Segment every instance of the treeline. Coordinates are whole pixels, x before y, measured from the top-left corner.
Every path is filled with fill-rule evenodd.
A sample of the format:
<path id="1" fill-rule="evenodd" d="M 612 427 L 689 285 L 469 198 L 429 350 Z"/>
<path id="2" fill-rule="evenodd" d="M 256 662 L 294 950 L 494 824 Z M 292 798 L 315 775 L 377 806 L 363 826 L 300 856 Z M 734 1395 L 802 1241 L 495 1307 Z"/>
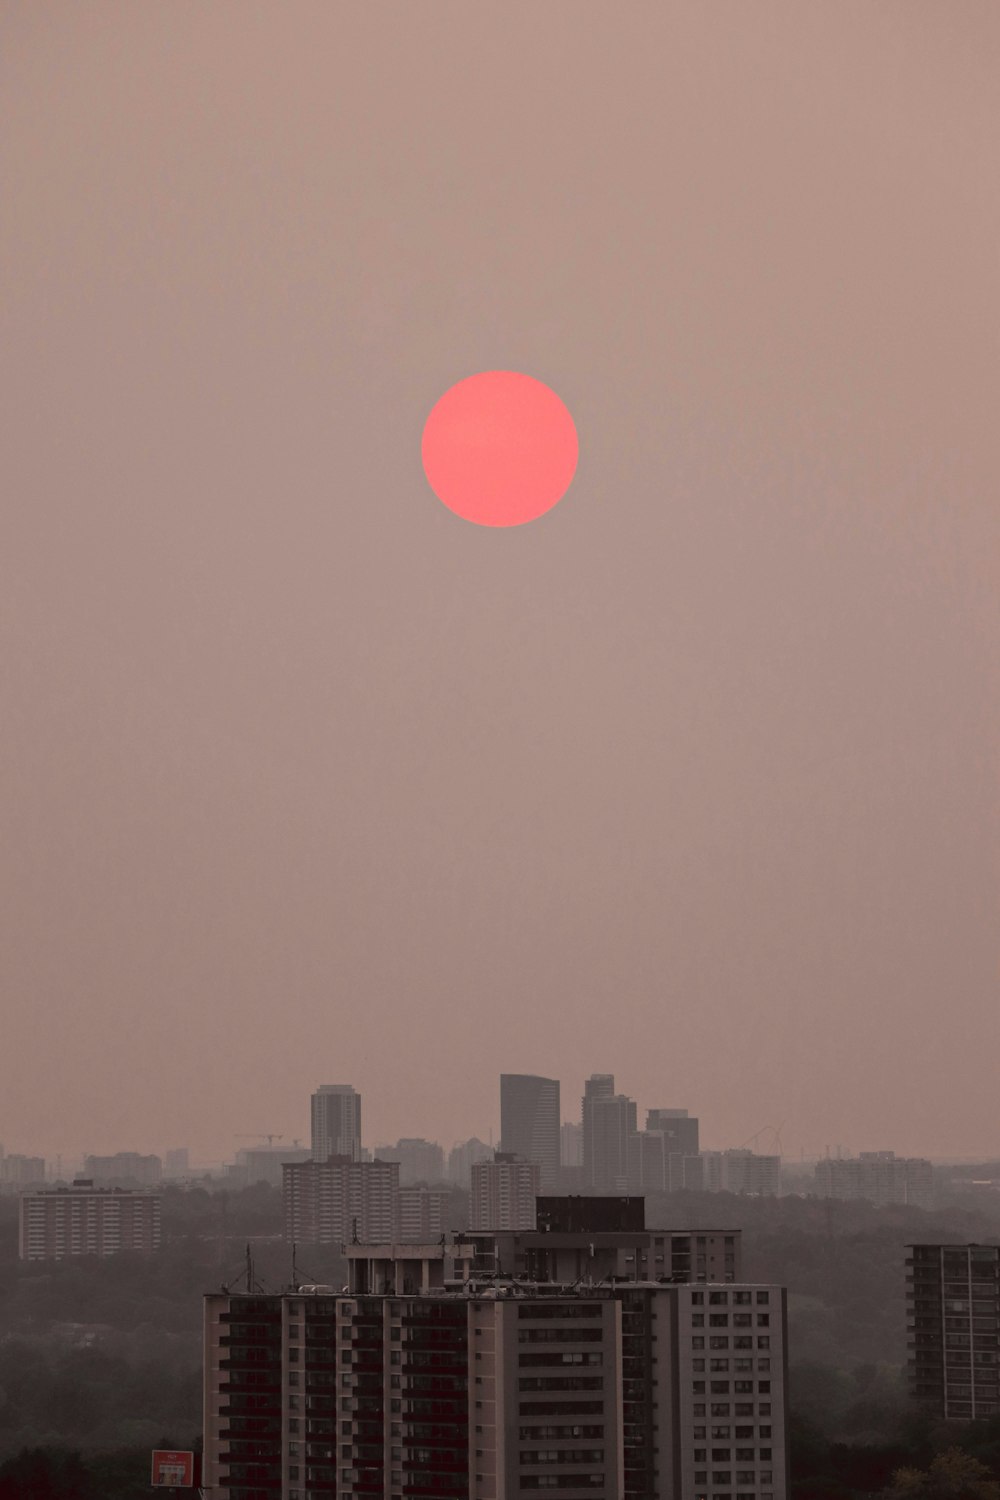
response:
<path id="1" fill-rule="evenodd" d="M 141 1500 L 147 1500 L 150 1493 L 150 1455 L 147 1449 L 126 1449 L 98 1455 L 84 1455 L 74 1450 L 37 1448 L 24 1450 L 0 1464 L 0 1500 Z"/>

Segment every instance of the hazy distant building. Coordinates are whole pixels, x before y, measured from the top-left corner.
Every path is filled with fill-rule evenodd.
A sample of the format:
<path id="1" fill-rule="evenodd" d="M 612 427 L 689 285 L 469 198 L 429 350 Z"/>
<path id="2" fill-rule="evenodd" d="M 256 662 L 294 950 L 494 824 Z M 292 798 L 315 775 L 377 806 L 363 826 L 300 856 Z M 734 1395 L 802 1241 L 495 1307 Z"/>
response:
<path id="1" fill-rule="evenodd" d="M 478 1231 L 534 1229 L 536 1220 L 535 1200 L 540 1192 L 541 1173 L 538 1164 L 526 1162 L 509 1153 L 497 1152 L 492 1160 L 475 1164 L 472 1169 L 469 1214 L 470 1230 Z"/>
<path id="2" fill-rule="evenodd" d="M 89 1179 L 76 1179 L 71 1187 L 64 1186 L 25 1192 L 20 1197 L 19 1236 L 20 1259 L 27 1261 L 53 1261 L 88 1255 L 107 1257 L 124 1251 L 149 1252 L 159 1249 L 161 1204 L 159 1195 L 130 1189 L 98 1187 Z"/>
<path id="3" fill-rule="evenodd" d="M 331 1156 L 345 1156 L 356 1162 L 361 1159 L 362 1126 L 361 1121 L 361 1097 L 351 1085 L 327 1084 L 319 1087 L 311 1097 L 311 1146 L 312 1158 L 317 1161 L 324 1161 Z"/>
<path id="4" fill-rule="evenodd" d="M 84 1175 L 98 1186 L 153 1186 L 159 1183 L 162 1177 L 162 1159 L 155 1155 L 144 1155 L 134 1152 L 120 1152 L 107 1156 L 87 1155 L 84 1164 Z"/>
<path id="5" fill-rule="evenodd" d="M 923 1208 L 930 1208 L 933 1197 L 933 1169 L 930 1160 L 897 1158 L 891 1151 L 861 1153 L 857 1158 L 827 1158 L 817 1162 L 815 1170 L 816 1191 L 819 1197 L 843 1200 L 865 1200 L 877 1206 L 907 1204 Z"/>
<path id="6" fill-rule="evenodd" d="M 189 1172 L 189 1151 L 187 1147 L 166 1150 L 164 1161 L 164 1170 L 166 1176 L 183 1176 Z"/>
<path id="7" fill-rule="evenodd" d="M 683 1190 L 700 1191 L 704 1189 L 704 1166 L 700 1155 L 683 1155 L 670 1150 L 671 1140 L 665 1133 L 654 1129 L 634 1133 L 628 1140 L 629 1160 L 628 1192 L 645 1194 L 678 1192 Z"/>
<path id="8" fill-rule="evenodd" d="M 241 1185 L 252 1186 L 262 1181 L 271 1186 L 281 1187 L 283 1179 L 283 1165 L 290 1162 L 297 1163 L 311 1159 L 311 1153 L 303 1148 L 282 1149 L 276 1146 L 239 1149 L 232 1169 L 227 1169 L 227 1178 Z"/>
<path id="9" fill-rule="evenodd" d="M 463 1142 L 457 1143 L 448 1154 L 447 1173 L 448 1181 L 458 1187 L 468 1190 L 471 1182 L 471 1167 L 475 1162 L 492 1159 L 493 1148 L 477 1138 L 473 1137 Z"/>
<path id="10" fill-rule="evenodd" d="M 722 1151 L 702 1151 L 701 1156 L 704 1176 L 703 1190 L 709 1192 L 723 1192 L 752 1196 L 779 1196 L 781 1183 L 781 1157 L 776 1155 L 760 1155 L 748 1149 L 733 1149 Z"/>
<path id="11" fill-rule="evenodd" d="M 908 1363 L 911 1393 L 928 1412 L 939 1420 L 952 1421 L 994 1418 L 1000 1413 L 1000 1368 L 997 1350 L 997 1329 L 1000 1324 L 1000 1250 L 997 1246 L 917 1244 L 908 1247 L 906 1289 L 910 1354 Z"/>
<path id="12" fill-rule="evenodd" d="M 501 1150 L 539 1165 L 543 1190 L 552 1191 L 557 1184 L 560 1164 L 560 1081 L 533 1075 L 500 1074 Z"/>
<path id="13" fill-rule="evenodd" d="M 447 1189 L 433 1188 L 421 1185 L 400 1187 L 398 1191 L 398 1221 L 397 1238 L 404 1242 L 427 1242 L 438 1239 L 449 1227 L 450 1194 Z"/>
<path id="14" fill-rule="evenodd" d="M 310 1160 L 283 1164 L 283 1203 L 286 1241 L 294 1243 L 338 1244 L 356 1239 L 394 1240 L 399 1234 L 399 1163 L 378 1161 L 358 1162 L 345 1155 L 328 1157 L 325 1161 Z"/>
<path id="15" fill-rule="evenodd" d="M 562 1168 L 582 1169 L 583 1163 L 583 1133 L 582 1124 L 574 1122 L 563 1122 L 560 1129 L 560 1151 Z"/>
<path id="16" fill-rule="evenodd" d="M 44 1158 L 15 1153 L 7 1154 L 0 1147 L 0 1188 L 12 1192 L 26 1187 L 44 1184 L 46 1172 Z"/>
<path id="17" fill-rule="evenodd" d="M 582 1105 L 583 1167 L 584 1182 L 587 1189 L 599 1193 L 615 1193 L 628 1191 L 630 1140 L 637 1128 L 637 1107 L 634 1101 L 614 1092 L 614 1075 L 596 1074 L 586 1081 Z"/>
<path id="18" fill-rule="evenodd" d="M 690 1116 L 687 1109 L 669 1108 L 648 1109 L 645 1130 L 661 1134 L 664 1138 L 664 1149 L 667 1154 L 694 1157 L 699 1155 L 699 1122 L 697 1118 Z"/>
<path id="19" fill-rule="evenodd" d="M 445 1179 L 444 1154 L 440 1144 L 421 1138 L 401 1138 L 393 1145 L 383 1145 L 375 1148 L 375 1159 L 398 1162 L 400 1169 L 399 1178 L 401 1185 L 412 1185 L 420 1183 L 442 1183 Z"/>

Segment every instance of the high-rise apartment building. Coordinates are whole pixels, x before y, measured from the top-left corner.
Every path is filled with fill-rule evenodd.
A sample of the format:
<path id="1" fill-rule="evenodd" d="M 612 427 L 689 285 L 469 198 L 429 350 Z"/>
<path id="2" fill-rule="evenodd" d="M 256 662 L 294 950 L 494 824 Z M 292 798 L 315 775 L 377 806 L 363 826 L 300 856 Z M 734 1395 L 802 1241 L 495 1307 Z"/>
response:
<path id="1" fill-rule="evenodd" d="M 475 1162 L 493 1159 L 493 1147 L 475 1137 L 455 1144 L 449 1153 L 447 1167 L 448 1179 L 452 1184 L 467 1190 L 471 1181 L 471 1167 Z"/>
<path id="2" fill-rule="evenodd" d="M 119 1152 L 108 1156 L 87 1155 L 85 1159 L 84 1176 L 99 1186 L 118 1186 L 125 1187 L 156 1186 L 162 1179 L 162 1159 L 155 1155 L 145 1155 L 135 1152 Z"/>
<path id="3" fill-rule="evenodd" d="M 599 1193 L 628 1192 L 629 1176 L 630 1143 L 637 1130 L 637 1107 L 634 1101 L 614 1092 L 614 1075 L 596 1074 L 586 1081 L 582 1103 L 583 1151 L 583 1174 L 586 1188 Z"/>
<path id="4" fill-rule="evenodd" d="M 776 1196 L 780 1194 L 781 1156 L 758 1154 L 748 1149 L 740 1148 L 721 1151 L 705 1151 L 701 1153 L 704 1190 L 710 1192 L 725 1192 L 742 1195 L 761 1196 Z"/>
<path id="5" fill-rule="evenodd" d="M 286 1240 L 291 1243 L 312 1244 L 336 1244 L 354 1240 L 394 1240 L 399 1234 L 399 1163 L 354 1161 L 347 1154 L 297 1163 L 286 1163 L 283 1167 L 283 1199 Z"/>
<path id="6" fill-rule="evenodd" d="M 350 1084 L 322 1084 L 311 1097 L 311 1149 L 313 1161 L 325 1161 L 331 1156 L 345 1156 L 354 1161 L 362 1160 L 361 1097 Z"/>
<path id="7" fill-rule="evenodd" d="M 420 1138 L 400 1138 L 395 1145 L 378 1146 L 375 1150 L 375 1159 L 398 1162 L 400 1167 L 400 1183 L 404 1185 L 440 1183 L 445 1180 L 444 1154 L 440 1144 Z"/>
<path id="8" fill-rule="evenodd" d="M 450 1193 L 446 1190 L 421 1186 L 400 1186 L 398 1194 L 398 1223 L 397 1234 L 400 1241 L 409 1242 L 436 1240 L 449 1228 Z"/>
<path id="9" fill-rule="evenodd" d="M 917 1244 L 908 1247 L 906 1286 L 909 1344 L 909 1374 L 911 1390 L 917 1401 L 939 1419 L 954 1421 L 996 1417 L 1000 1410 L 1000 1250 L 997 1246 Z"/>
<path id="10" fill-rule="evenodd" d="M 534 1229 L 536 1225 L 536 1199 L 540 1192 L 540 1169 L 537 1163 L 524 1162 L 510 1153 L 497 1152 L 491 1161 L 474 1164 L 472 1168 L 469 1210 L 469 1222 L 471 1231 L 512 1230 Z"/>
<path id="11" fill-rule="evenodd" d="M 90 1179 L 76 1179 L 71 1187 L 60 1187 L 23 1192 L 20 1198 L 19 1251 L 22 1261 L 43 1261 L 90 1255 L 106 1257 L 125 1251 L 151 1252 L 159 1249 L 161 1201 L 158 1195 L 144 1191 L 96 1187 Z"/>
<path id="12" fill-rule="evenodd" d="M 16 1191 L 22 1188 L 45 1184 L 45 1162 L 43 1158 L 15 1153 L 6 1154 L 0 1147 L 0 1190 Z"/>
<path id="13" fill-rule="evenodd" d="M 783 1289 L 765 1285 L 648 1282 L 559 1285 L 477 1273 L 459 1244 L 414 1247 L 410 1261 L 389 1247 L 350 1246 L 350 1291 L 337 1296 L 328 1288 L 300 1288 L 279 1296 L 210 1295 L 205 1306 L 205 1485 L 233 1500 L 319 1500 L 319 1496 L 424 1496 L 431 1500 L 505 1500 L 547 1489 L 573 1500 L 784 1500 L 787 1495 L 785 1305 Z"/>
<path id="14" fill-rule="evenodd" d="M 553 1192 L 557 1185 L 560 1163 L 560 1085 L 558 1080 L 531 1075 L 501 1074 L 500 1081 L 501 1138 L 500 1149 L 539 1166 L 543 1191 Z"/>
<path id="15" fill-rule="evenodd" d="M 815 1170 L 816 1192 L 820 1197 L 844 1200 L 864 1200 L 879 1206 L 903 1204 L 925 1208 L 931 1207 L 933 1196 L 933 1168 L 930 1160 L 915 1158 L 909 1159 L 897 1158 L 892 1151 L 862 1152 L 857 1158 L 827 1158 L 817 1162 Z"/>

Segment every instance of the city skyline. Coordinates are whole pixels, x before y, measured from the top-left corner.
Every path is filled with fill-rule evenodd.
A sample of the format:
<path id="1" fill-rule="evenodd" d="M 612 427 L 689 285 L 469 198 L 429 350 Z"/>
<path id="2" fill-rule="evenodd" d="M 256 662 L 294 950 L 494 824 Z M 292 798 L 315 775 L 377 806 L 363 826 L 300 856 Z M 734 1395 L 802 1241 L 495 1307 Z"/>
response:
<path id="1" fill-rule="evenodd" d="M 747 1149 L 762 1155 L 776 1155 L 789 1164 L 880 1155 L 929 1159 L 940 1163 L 1000 1161 L 1000 1146 L 976 1151 L 949 1153 L 908 1150 L 898 1130 L 877 1141 L 840 1140 L 791 1151 L 786 1144 L 787 1122 L 765 1126 L 745 1138 L 728 1139 L 700 1112 L 695 1101 L 684 1107 L 639 1099 L 616 1075 L 596 1072 L 581 1080 L 579 1090 L 560 1079 L 528 1074 L 500 1075 L 518 1082 L 553 1084 L 562 1100 L 560 1128 L 571 1125 L 581 1132 L 579 1147 L 584 1150 L 582 1106 L 588 1084 L 608 1079 L 617 1099 L 630 1106 L 631 1128 L 644 1135 L 651 1126 L 663 1130 L 677 1115 L 690 1133 L 702 1154 Z M 368 1121 L 379 1119 L 378 1098 L 353 1084 L 306 1086 L 305 1105 L 306 1127 L 297 1135 L 290 1131 L 234 1132 L 228 1145 L 223 1135 L 216 1155 L 196 1142 L 183 1143 L 181 1154 L 190 1159 L 190 1171 L 222 1165 L 242 1154 L 260 1155 L 265 1149 L 300 1160 L 307 1154 L 322 1160 L 322 1152 L 308 1152 L 310 1119 L 316 1120 L 317 1099 L 350 1097 L 352 1117 L 360 1120 L 363 1100 L 365 1127 L 346 1152 L 362 1149 L 369 1157 L 383 1151 L 395 1160 L 400 1147 L 439 1147 L 444 1156 L 443 1181 L 447 1176 L 448 1152 L 478 1139 L 490 1152 L 504 1150 L 499 1125 L 484 1126 L 478 1119 L 452 1139 L 428 1133 L 417 1135 L 421 1121 L 404 1121 L 405 1129 L 395 1138 Z M 57 1154 L 38 1153 L 22 1142 L 16 1149 L 0 1137 L 0 1158 L 43 1155 L 50 1170 L 58 1157 L 85 1170 L 89 1152 L 70 1144 Z M 153 1135 L 151 1145 L 130 1139 L 106 1147 L 110 1153 L 150 1150 L 164 1158 L 176 1153 L 179 1143 L 166 1146 Z M 594 1191 L 596 1184 L 580 1180 L 581 1191 Z M 500 1119 L 500 1093 L 498 1089 L 495 1118 Z M 675 1148 L 684 1153 L 689 1149 L 683 1144 Z M 518 1152 L 527 1161 L 531 1156 Z"/>
<path id="2" fill-rule="evenodd" d="M 372 1105 L 366 1135 L 450 1140 L 495 1127 L 495 1073 L 529 1069 L 571 1088 L 601 1067 L 648 1106 L 684 1097 L 720 1146 L 781 1126 L 786 1155 L 839 1143 L 924 1156 L 993 1152 L 1000 959 L 1000 430 L 997 423 L 1000 206 L 996 4 L 890 0 L 880 6 L 556 1 L 534 6 L 372 7 L 33 3 L 4 10 L 4 509 L 4 932 L 0 1139 L 25 1152 L 191 1147 L 222 1158 L 238 1132 L 307 1134 L 302 1076 L 349 1078 Z M 444 392 L 490 370 L 523 373 L 555 392 L 572 417 L 580 455 L 566 498 L 529 525 L 496 528 L 463 522 L 437 499 L 421 464 L 421 433 Z"/>

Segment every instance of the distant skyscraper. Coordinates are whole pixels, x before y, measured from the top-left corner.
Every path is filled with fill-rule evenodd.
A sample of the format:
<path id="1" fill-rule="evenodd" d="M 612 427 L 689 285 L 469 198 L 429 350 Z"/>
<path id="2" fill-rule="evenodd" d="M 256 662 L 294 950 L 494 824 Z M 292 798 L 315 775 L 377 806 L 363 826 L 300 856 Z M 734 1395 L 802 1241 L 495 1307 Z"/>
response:
<path id="1" fill-rule="evenodd" d="M 997 1327 L 1000 1320 L 1000 1248 L 995 1246 L 918 1244 L 909 1246 L 906 1292 L 910 1343 L 909 1373 L 912 1393 L 923 1407 L 943 1421 L 994 1420 L 1000 1411 L 1000 1375 L 997 1360 Z"/>
<path id="2" fill-rule="evenodd" d="M 582 1125 L 574 1122 L 564 1122 L 561 1127 L 560 1135 L 561 1139 L 561 1164 L 563 1168 L 581 1168 L 583 1163 L 583 1148 Z"/>
<path id="3" fill-rule="evenodd" d="M 557 1183 L 560 1161 L 560 1081 L 537 1076 L 501 1074 L 500 1080 L 501 1128 L 501 1150 L 540 1167 L 542 1191 L 552 1191 Z"/>
<path id="4" fill-rule="evenodd" d="M 324 1161 L 331 1156 L 346 1156 L 355 1161 L 361 1160 L 361 1097 L 350 1084 L 322 1084 L 311 1098 L 311 1146 L 313 1160 Z"/>
<path id="5" fill-rule="evenodd" d="M 614 1075 L 594 1074 L 586 1083 L 582 1104 L 584 1181 L 587 1188 L 598 1192 L 615 1193 L 628 1191 L 630 1142 L 636 1131 L 637 1109 L 635 1102 L 623 1095 L 614 1094 Z"/>

